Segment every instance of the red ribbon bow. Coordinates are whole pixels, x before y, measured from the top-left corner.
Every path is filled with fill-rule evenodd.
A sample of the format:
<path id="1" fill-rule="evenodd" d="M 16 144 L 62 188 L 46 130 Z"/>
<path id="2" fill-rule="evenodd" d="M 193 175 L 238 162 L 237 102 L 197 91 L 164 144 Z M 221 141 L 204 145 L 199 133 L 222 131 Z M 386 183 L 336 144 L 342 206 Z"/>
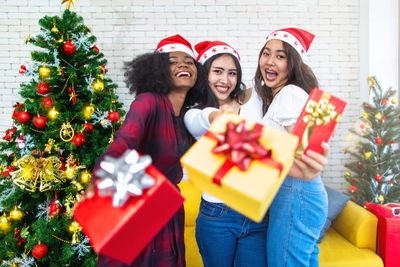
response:
<path id="1" fill-rule="evenodd" d="M 228 158 L 242 171 L 246 171 L 249 167 L 252 160 L 258 158 L 263 158 L 271 155 L 271 150 L 267 150 L 259 143 L 259 139 L 262 135 L 262 127 L 257 127 L 257 126 L 250 130 L 246 129 L 244 120 L 236 124 L 232 122 L 228 122 L 226 131 L 222 133 L 217 133 L 207 132 L 207 136 L 213 139 L 217 140 L 217 144 L 212 151 L 214 153 L 224 153 L 228 154 Z"/>
<path id="2" fill-rule="evenodd" d="M 233 166 L 237 166 L 242 171 L 246 171 L 249 167 L 252 160 L 259 160 L 264 163 L 272 166 L 276 168 L 281 172 L 283 168 L 282 164 L 271 158 L 272 150 L 268 150 L 260 144 L 259 139 L 262 135 L 262 130 L 263 126 L 261 124 L 257 124 L 250 130 L 245 128 L 245 121 L 243 120 L 237 124 L 230 122 L 227 123 L 226 131 L 222 133 L 215 133 L 208 131 L 204 135 L 217 141 L 217 145 L 212 150 L 213 153 L 222 153 L 227 154 L 227 158 L 224 163 L 213 177 L 213 182 L 221 186 L 221 180 L 225 175 Z"/>

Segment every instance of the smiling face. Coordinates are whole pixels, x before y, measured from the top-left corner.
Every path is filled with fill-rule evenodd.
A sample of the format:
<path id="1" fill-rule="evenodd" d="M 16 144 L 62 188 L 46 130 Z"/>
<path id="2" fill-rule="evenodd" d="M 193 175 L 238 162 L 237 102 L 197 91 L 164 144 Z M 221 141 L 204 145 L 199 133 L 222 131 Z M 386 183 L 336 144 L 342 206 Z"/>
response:
<path id="1" fill-rule="evenodd" d="M 266 86 L 271 88 L 274 96 L 283 86 L 285 86 L 288 79 L 288 62 L 287 55 L 283 46 L 283 42 L 279 40 L 274 39 L 267 42 L 261 55 L 259 59 L 259 65 L 264 82 Z"/>
<path id="2" fill-rule="evenodd" d="M 208 74 L 208 82 L 211 89 L 219 101 L 220 105 L 228 102 L 232 101 L 229 95 L 235 88 L 237 84 L 238 75 L 238 71 L 234 60 L 231 55 L 223 54 L 215 59 L 211 64 Z"/>
<path id="3" fill-rule="evenodd" d="M 197 69 L 194 63 L 194 59 L 189 55 L 183 52 L 170 52 L 169 54 L 170 72 L 174 89 L 181 89 L 188 90 L 194 86 L 196 82 L 197 78 Z"/>

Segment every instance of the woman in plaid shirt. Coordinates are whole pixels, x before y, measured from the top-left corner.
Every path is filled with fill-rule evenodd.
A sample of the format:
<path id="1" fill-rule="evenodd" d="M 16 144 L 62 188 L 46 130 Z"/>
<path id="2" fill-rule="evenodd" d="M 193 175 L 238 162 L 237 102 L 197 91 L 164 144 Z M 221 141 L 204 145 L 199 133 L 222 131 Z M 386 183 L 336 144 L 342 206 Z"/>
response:
<path id="1" fill-rule="evenodd" d="M 162 40 L 154 53 L 142 54 L 126 64 L 126 82 L 131 94 L 136 94 L 136 98 L 132 103 L 123 124 L 116 134 L 113 142 L 99 160 L 106 155 L 117 157 L 121 156 L 126 149 L 135 149 L 140 153 L 152 156 L 153 165 L 165 175 L 175 186 L 181 181 L 183 174 L 179 160 L 194 141 L 186 129 L 183 122 L 183 115 L 188 108 L 194 104 L 207 100 L 205 86 L 206 77 L 201 65 L 197 63 L 190 43 L 180 36 L 176 35 Z M 184 231 L 184 211 L 182 207 L 177 213 L 138 256 L 131 265 L 127 265 L 99 254 L 98 266 L 138 266 L 176 267 L 185 266 Z M 136 237 L 132 236 L 133 243 Z"/>

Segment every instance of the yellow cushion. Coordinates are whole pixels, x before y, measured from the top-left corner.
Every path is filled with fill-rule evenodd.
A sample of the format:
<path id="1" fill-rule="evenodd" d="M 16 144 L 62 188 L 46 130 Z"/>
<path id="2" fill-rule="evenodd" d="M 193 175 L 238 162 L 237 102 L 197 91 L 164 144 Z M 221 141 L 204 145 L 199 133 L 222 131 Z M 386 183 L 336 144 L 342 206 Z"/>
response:
<path id="1" fill-rule="evenodd" d="M 346 205 L 342 211 L 338 216 L 332 223 L 331 228 L 334 228 L 337 232 L 343 236 L 349 241 L 356 246 L 360 248 L 368 248 L 372 250 L 372 251 L 376 251 L 376 242 L 377 224 L 377 220 L 376 216 L 364 208 L 358 205 L 352 201 L 348 201 Z"/>
<path id="2" fill-rule="evenodd" d="M 383 267 L 383 263 L 380 257 L 371 250 L 367 248 L 358 248 L 349 242 L 341 235 L 332 228 L 327 231 L 326 235 L 318 246 L 320 250 L 319 259 L 320 267 L 353 267 L 357 266 L 368 267 Z"/>
<path id="3" fill-rule="evenodd" d="M 195 237 L 195 231 L 196 219 L 198 214 L 201 198 L 201 191 L 194 187 L 191 182 L 187 181 L 183 181 L 178 185 L 181 190 L 182 195 L 185 197 L 184 207 L 185 211 L 185 249 L 186 267 L 203 267 L 203 263 L 199 251 Z"/>

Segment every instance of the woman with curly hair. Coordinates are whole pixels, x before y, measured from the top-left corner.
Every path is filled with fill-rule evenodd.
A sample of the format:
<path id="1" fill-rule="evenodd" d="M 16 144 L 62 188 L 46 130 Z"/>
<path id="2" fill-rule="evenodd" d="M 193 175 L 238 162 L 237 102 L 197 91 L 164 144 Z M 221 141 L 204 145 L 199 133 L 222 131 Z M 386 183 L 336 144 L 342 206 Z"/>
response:
<path id="1" fill-rule="evenodd" d="M 99 163 L 106 154 L 113 157 L 119 157 L 128 149 L 135 149 L 142 154 L 150 155 L 154 166 L 164 174 L 169 181 L 176 185 L 182 180 L 183 172 L 179 159 L 192 144 L 194 140 L 186 129 L 183 122 L 183 115 L 188 108 L 197 103 L 202 103 L 205 97 L 205 75 L 201 65 L 196 62 L 192 48 L 189 42 L 179 35 L 163 39 L 159 44 L 155 52 L 141 55 L 126 64 L 126 83 L 131 93 L 137 95 L 132 103 L 123 124 L 117 132 L 113 142 L 99 160 Z M 182 207 L 167 224 L 144 249 L 130 265 L 127 265 L 99 254 L 98 266 L 139 266 L 176 267 L 185 266 L 184 231 L 184 211 Z M 135 242 L 134 237 L 131 242 Z"/>

